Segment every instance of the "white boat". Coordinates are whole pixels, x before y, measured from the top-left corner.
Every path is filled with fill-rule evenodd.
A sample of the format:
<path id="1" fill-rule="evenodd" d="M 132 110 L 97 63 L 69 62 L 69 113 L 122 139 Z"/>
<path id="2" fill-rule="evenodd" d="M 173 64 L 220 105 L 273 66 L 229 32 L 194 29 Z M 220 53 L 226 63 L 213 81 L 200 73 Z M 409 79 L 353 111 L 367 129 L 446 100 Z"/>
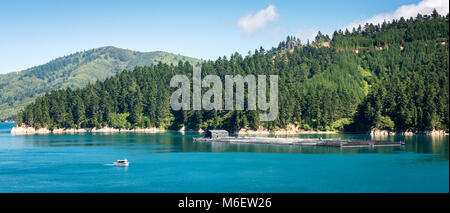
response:
<path id="1" fill-rule="evenodd" d="M 118 166 L 129 166 L 129 162 L 126 158 L 123 160 L 117 160 L 117 161 L 113 163 L 113 165 Z"/>

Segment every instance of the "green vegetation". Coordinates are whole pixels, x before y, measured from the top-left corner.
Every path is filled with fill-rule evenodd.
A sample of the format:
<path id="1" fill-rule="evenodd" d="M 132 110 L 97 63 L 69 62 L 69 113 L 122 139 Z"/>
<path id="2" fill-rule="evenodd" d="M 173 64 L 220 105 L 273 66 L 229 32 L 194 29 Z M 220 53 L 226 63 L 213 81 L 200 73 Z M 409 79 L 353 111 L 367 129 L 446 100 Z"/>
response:
<path id="1" fill-rule="evenodd" d="M 296 124 L 307 130 L 330 130 L 367 131 L 373 128 L 398 131 L 413 130 L 449 130 L 449 80 L 449 52 L 448 48 L 449 28 L 448 15 L 444 17 L 434 12 L 431 16 L 419 16 L 407 20 L 401 19 L 379 25 L 368 24 L 350 32 L 336 31 L 332 39 L 319 33 L 313 44 L 301 45 L 297 38 L 289 37 L 276 48 L 269 50 L 259 49 L 244 57 L 236 53 L 229 58 L 220 56 L 218 60 L 201 63 L 202 75 L 217 74 L 223 81 L 226 74 L 279 75 L 279 112 L 277 120 L 269 122 L 259 122 L 257 111 L 172 111 L 169 104 L 170 97 L 175 88 L 169 88 L 169 81 L 176 74 L 192 75 L 192 65 L 188 62 L 180 62 L 176 65 L 160 63 L 151 66 L 137 67 L 132 71 L 123 71 L 103 81 L 88 85 L 80 90 L 64 89 L 53 91 L 37 99 L 17 115 L 17 122 L 28 126 L 54 128 L 112 127 L 123 128 L 154 127 L 178 129 L 184 126 L 188 129 L 224 128 L 230 130 L 245 128 L 256 129 L 261 126 L 270 129 L 284 128 L 289 124 Z M 330 46 L 322 44 L 330 41 Z"/>
<path id="2" fill-rule="evenodd" d="M 176 64 L 179 60 L 188 61 L 194 64 L 200 63 L 202 60 L 159 51 L 155 52 L 139 52 L 112 47 L 104 47 L 76 53 L 53 60 L 46 64 L 34 67 L 23 71 L 0 75 L 0 121 L 6 119 L 10 119 L 21 109 L 32 102 L 36 97 L 40 97 L 47 92 L 63 88 L 78 88 L 83 87 L 98 80 L 103 80 L 125 69 L 131 69 L 135 66 L 142 66 L 156 64 L 160 62 L 172 64 Z"/>
<path id="3" fill-rule="evenodd" d="M 108 119 L 110 122 L 111 127 L 121 129 L 131 128 L 131 124 L 128 122 L 127 118 L 129 117 L 129 113 L 109 113 L 108 115 Z"/>

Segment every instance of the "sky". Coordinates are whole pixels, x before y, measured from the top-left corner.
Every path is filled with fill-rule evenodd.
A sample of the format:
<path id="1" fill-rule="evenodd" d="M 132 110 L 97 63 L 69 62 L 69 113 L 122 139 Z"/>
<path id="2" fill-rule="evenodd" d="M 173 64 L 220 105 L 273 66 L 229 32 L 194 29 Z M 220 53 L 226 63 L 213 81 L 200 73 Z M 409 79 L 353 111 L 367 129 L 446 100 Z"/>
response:
<path id="1" fill-rule="evenodd" d="M 105 46 L 111 46 L 144 52 L 153 51 L 164 51 L 213 61 L 220 56 L 229 56 L 236 52 L 245 55 L 260 47 L 269 49 L 277 45 L 289 35 L 294 35 L 304 42 L 313 38 L 319 30 L 330 35 L 336 30 L 354 26 L 368 22 L 375 23 L 403 16 L 416 16 L 418 12 L 429 15 L 434 7 L 442 14 L 448 14 L 449 3 L 445 0 L 380 0 L 374 1 L 344 0 L 340 1 L 328 0 L 303 1 L 299 0 L 266 0 L 184 1 L 167 0 L 163 1 L 113 0 L 86 0 L 68 1 L 46 0 L 36 1 L 14 0 L 0 0 L 0 74 L 19 71 L 42 64 L 59 57 L 77 52 Z"/>

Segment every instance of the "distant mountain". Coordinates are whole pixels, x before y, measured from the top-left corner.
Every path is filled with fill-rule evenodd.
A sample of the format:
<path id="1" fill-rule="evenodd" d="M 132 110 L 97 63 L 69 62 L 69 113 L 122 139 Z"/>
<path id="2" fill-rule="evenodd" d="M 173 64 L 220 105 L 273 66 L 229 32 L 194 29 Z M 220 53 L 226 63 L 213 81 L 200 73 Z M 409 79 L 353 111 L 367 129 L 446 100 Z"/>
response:
<path id="1" fill-rule="evenodd" d="M 142 66 L 160 63 L 176 64 L 180 61 L 188 61 L 192 64 L 196 64 L 202 60 L 161 51 L 147 52 L 140 52 L 107 46 L 76 53 L 55 59 L 45 64 L 27 69 L 22 71 L 5 74 L 0 75 L 0 120 L 9 119 L 13 117 L 16 112 L 33 101 L 37 97 L 41 96 L 49 91 L 64 88 L 79 88 L 99 80 L 101 81 L 125 69 L 131 69 L 136 66 Z"/>

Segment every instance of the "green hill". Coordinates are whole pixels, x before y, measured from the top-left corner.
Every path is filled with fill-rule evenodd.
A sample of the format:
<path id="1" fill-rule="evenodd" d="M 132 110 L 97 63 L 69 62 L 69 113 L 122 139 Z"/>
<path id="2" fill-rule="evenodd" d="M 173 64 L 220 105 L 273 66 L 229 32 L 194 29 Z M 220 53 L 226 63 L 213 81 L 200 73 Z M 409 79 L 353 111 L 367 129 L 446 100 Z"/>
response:
<path id="1" fill-rule="evenodd" d="M 160 51 L 150 52 L 140 52 L 108 46 L 76 53 L 55 59 L 45 64 L 27 69 L 23 71 L 0 75 L 0 120 L 9 119 L 13 118 L 14 114 L 30 103 L 37 97 L 41 96 L 49 91 L 64 88 L 79 88 L 85 86 L 89 83 L 93 83 L 98 80 L 103 80 L 125 69 L 131 69 L 136 66 L 147 66 L 161 62 L 171 64 L 176 64 L 180 61 L 188 61 L 193 64 L 196 64 L 202 60 L 189 57 Z"/>
<path id="2" fill-rule="evenodd" d="M 278 99 L 279 109 L 277 120 L 268 122 L 259 120 L 259 111 L 251 110 L 208 110 L 170 111 L 170 97 L 175 88 L 168 87 L 170 80 L 176 73 L 191 76 L 193 68 L 189 63 L 179 63 L 176 67 L 163 64 L 146 67 L 137 67 L 130 71 L 123 71 L 102 82 L 98 82 L 76 90 L 67 89 L 52 91 L 29 105 L 17 115 L 17 124 L 42 128 L 88 128 L 97 127 L 136 128 L 155 127 L 173 129 L 184 127 L 188 129 L 217 129 L 238 130 L 242 128 L 256 129 L 263 127 L 273 130 L 287 127 L 291 124 L 296 124 L 307 130 L 342 130 L 356 132 L 365 132 L 375 129 L 402 132 L 406 131 L 441 130 L 449 132 L 449 15 L 441 16 L 435 12 L 431 15 L 419 15 L 415 18 L 394 20 L 390 22 L 377 25 L 367 24 L 351 31 L 336 31 L 331 39 L 319 33 L 313 44 L 301 45 L 296 38 L 290 37 L 280 43 L 278 47 L 270 50 L 259 49 L 244 57 L 236 53 L 228 57 L 220 57 L 216 60 L 202 63 L 202 75 L 216 74 L 222 79 L 227 75 L 279 75 Z"/>

